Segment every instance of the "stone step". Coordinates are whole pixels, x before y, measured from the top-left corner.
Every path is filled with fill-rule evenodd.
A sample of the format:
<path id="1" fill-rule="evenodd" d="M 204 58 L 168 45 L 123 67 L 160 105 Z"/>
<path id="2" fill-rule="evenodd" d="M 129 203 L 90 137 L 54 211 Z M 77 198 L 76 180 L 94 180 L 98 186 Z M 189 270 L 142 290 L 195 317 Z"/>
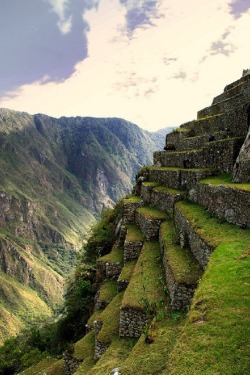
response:
<path id="1" fill-rule="evenodd" d="M 250 243 L 250 230 L 237 227 L 234 225 L 227 222 L 223 222 L 219 219 L 211 216 L 211 214 L 200 205 L 185 201 L 181 201 L 176 203 L 174 211 L 174 221 L 177 233 L 177 240 L 182 248 L 190 248 L 193 254 L 201 266 L 205 268 L 208 263 L 211 253 L 220 245 L 228 246 L 232 247 L 235 246 L 237 247 L 243 238 L 249 238 Z"/>
<path id="2" fill-rule="evenodd" d="M 197 182 L 202 179 L 204 179 L 215 174 L 216 170 L 211 168 L 185 168 L 163 167 L 159 167 L 153 166 L 155 167 L 149 167 L 147 171 L 147 177 L 150 182 L 155 182 L 156 184 L 168 187 L 171 189 L 176 189 L 175 191 L 173 190 L 172 193 L 180 194 L 184 194 L 182 190 L 191 189 L 196 186 Z M 141 189 L 141 194 L 144 200 L 143 189 Z M 154 186 L 154 190 L 157 188 Z M 145 195 L 147 200 L 146 193 Z M 143 182 L 142 188 L 144 184 Z"/>
<path id="3" fill-rule="evenodd" d="M 124 243 L 124 260 L 125 262 L 129 260 L 136 259 L 138 258 L 142 248 L 144 240 L 144 237 L 142 232 L 136 224 L 126 224 L 127 231 Z"/>
<path id="4" fill-rule="evenodd" d="M 165 212 L 169 212 L 173 211 L 174 203 L 182 199 L 186 196 L 185 192 L 165 186 L 159 185 L 157 183 L 147 182 L 143 182 L 141 188 L 141 195 L 143 199 L 144 204 L 152 206 Z"/>
<path id="5" fill-rule="evenodd" d="M 142 206 L 143 205 L 143 201 L 139 196 L 133 195 L 132 194 L 128 196 L 123 200 L 123 224 L 129 223 L 133 223 L 135 220 L 135 212 L 137 208 Z"/>
<path id="6" fill-rule="evenodd" d="M 96 263 L 96 276 L 98 280 L 103 280 L 106 278 L 115 278 L 117 279 L 122 269 L 123 265 L 123 248 L 119 247 L 117 243 L 115 243 L 112 248 L 111 252 L 108 254 L 98 259 Z"/>
<path id="7" fill-rule="evenodd" d="M 95 338 L 95 342 L 94 359 L 97 360 L 103 355 L 110 345 L 113 339 L 117 336 L 119 331 L 119 327 L 120 307 L 124 292 L 119 292 L 107 306 L 94 323 Z"/>
<path id="8" fill-rule="evenodd" d="M 206 165 L 202 165 L 200 164 L 205 164 L 205 162 L 203 162 L 203 150 L 201 149 L 200 150 L 196 150 L 174 151 L 157 151 L 153 153 L 154 166 L 163 167 L 186 168 L 199 168 L 206 167 Z"/>
<path id="9" fill-rule="evenodd" d="M 241 137 L 235 137 L 222 140 L 209 142 L 204 145 L 203 149 L 199 150 L 172 152 L 164 151 L 158 151 L 154 153 L 154 165 L 164 167 L 187 168 L 213 168 L 217 170 L 221 173 L 226 172 L 232 171 L 236 158 L 242 145 L 245 139 Z"/>
<path id="10" fill-rule="evenodd" d="M 118 291 L 121 291 L 126 289 L 129 283 L 132 276 L 135 265 L 137 260 L 135 259 L 134 259 L 126 262 L 125 263 L 120 274 L 118 279 L 117 282 Z"/>
<path id="11" fill-rule="evenodd" d="M 242 228 L 250 228 L 250 183 L 241 184 L 231 182 L 229 174 L 220 176 L 212 177 L 199 182 L 194 190 L 189 192 L 189 199 L 190 201 L 201 205 L 213 215 L 221 219 L 223 219 Z"/>
<path id="12" fill-rule="evenodd" d="M 120 337 L 140 337 L 145 328 L 147 323 L 153 318 L 152 314 L 152 309 L 160 307 L 161 303 L 165 299 L 164 290 L 162 283 L 163 271 L 161 260 L 160 246 L 158 241 L 144 242 L 144 244 L 140 256 L 135 266 L 133 274 L 126 290 L 121 304 L 120 315 L 120 324 L 119 333 Z"/>
<path id="13" fill-rule="evenodd" d="M 77 369 L 80 373 L 86 373 L 88 369 L 90 369 L 94 364 L 95 338 L 95 334 L 93 330 L 92 330 L 86 334 L 81 340 L 77 341 L 74 345 L 74 351 L 71 357 L 71 364 L 70 368 L 67 368 L 67 361 L 64 356 L 64 366 L 65 374 L 72 374 L 76 372 Z M 72 365 L 72 361 L 75 366 L 73 368 Z M 46 373 L 48 372 L 44 372 L 42 373 Z"/>
<path id="14" fill-rule="evenodd" d="M 199 149 L 203 147 L 204 143 L 208 142 L 212 138 L 209 136 L 214 136 L 216 140 L 227 138 L 229 135 L 229 133 L 223 121 L 223 115 L 215 115 L 217 116 L 212 116 L 198 120 L 194 120 L 184 124 L 170 133 L 166 137 L 166 147 L 169 143 L 176 151 Z"/>
<path id="15" fill-rule="evenodd" d="M 159 230 L 160 225 L 162 221 L 166 220 L 167 216 L 167 214 L 160 210 L 153 207 L 147 206 L 143 206 L 145 207 L 141 207 L 136 210 L 136 217 L 135 219 L 137 224 L 141 230 L 147 242 L 158 238 Z"/>
<path id="16" fill-rule="evenodd" d="M 183 248 L 175 243 L 176 241 L 176 235 L 173 223 L 168 221 L 161 224 L 160 233 L 160 240 L 163 257 L 163 264 L 165 269 L 166 281 L 169 293 L 172 310 L 185 310 L 190 305 L 193 295 L 203 271 L 201 267 L 190 250 L 187 248 Z"/>
<path id="17" fill-rule="evenodd" d="M 215 97 L 212 104 L 217 104 L 217 103 L 222 101 L 233 97 L 239 94 L 243 93 L 244 95 L 248 95 L 248 100 L 250 97 L 250 76 L 249 74 L 242 77 L 238 80 L 226 86 L 223 93 Z"/>
<path id="18" fill-rule="evenodd" d="M 247 103 L 249 99 L 247 99 L 244 92 L 240 93 L 239 93 L 232 97 L 230 97 L 220 102 L 216 102 L 216 103 L 202 109 L 197 112 L 197 119 L 206 118 L 204 117 L 217 115 L 225 112 L 235 110 L 244 103 Z"/>
<path id="19" fill-rule="evenodd" d="M 102 309 L 104 309 L 113 299 L 117 293 L 117 281 L 115 280 L 107 280 L 105 281 L 104 281 L 97 292 L 95 296 L 95 310 Z"/>

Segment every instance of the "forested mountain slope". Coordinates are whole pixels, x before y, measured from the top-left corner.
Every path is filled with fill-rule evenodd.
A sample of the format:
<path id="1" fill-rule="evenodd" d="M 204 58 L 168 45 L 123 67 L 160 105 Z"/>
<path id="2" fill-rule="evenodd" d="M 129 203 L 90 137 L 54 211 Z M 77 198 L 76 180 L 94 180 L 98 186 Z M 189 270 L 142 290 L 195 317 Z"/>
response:
<path id="1" fill-rule="evenodd" d="M 41 315 L 51 315 L 51 309 L 57 309 L 61 304 L 64 279 L 73 266 L 77 251 L 80 247 L 92 222 L 102 209 L 111 206 L 132 188 L 134 175 L 140 166 L 151 162 L 152 152 L 158 149 L 159 136 L 155 137 L 151 133 L 145 132 L 137 126 L 122 119 L 70 118 L 63 117 L 59 119 L 40 114 L 32 116 L 28 114 L 0 108 L 0 275 L 1 279 L 0 294 L 0 341 L 10 333 L 14 334 L 28 322 L 35 321 Z"/>

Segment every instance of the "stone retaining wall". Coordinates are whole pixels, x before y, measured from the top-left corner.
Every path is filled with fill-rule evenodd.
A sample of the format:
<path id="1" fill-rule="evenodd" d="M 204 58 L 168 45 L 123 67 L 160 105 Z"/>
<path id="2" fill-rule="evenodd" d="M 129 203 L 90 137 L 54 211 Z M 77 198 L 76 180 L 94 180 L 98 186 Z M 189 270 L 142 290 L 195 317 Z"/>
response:
<path id="1" fill-rule="evenodd" d="M 181 183 L 181 172 L 179 169 L 175 170 L 170 170 L 172 169 L 167 170 L 153 169 L 149 169 L 148 175 L 149 177 L 149 181 L 158 182 L 163 186 L 167 186 L 174 189 L 180 189 Z"/>
<path id="2" fill-rule="evenodd" d="M 63 354 L 64 366 L 64 371 L 66 375 L 70 375 L 74 374 L 82 362 L 74 358 L 72 354 L 68 352 L 66 352 Z"/>
<path id="3" fill-rule="evenodd" d="M 166 281 L 169 292 L 171 306 L 173 310 L 184 310 L 190 305 L 196 286 L 197 285 L 186 285 L 183 283 L 178 283 L 175 279 L 174 275 L 170 266 L 167 259 L 166 250 L 164 253 L 164 257 L 163 262 L 165 270 L 166 277 Z"/>
<path id="4" fill-rule="evenodd" d="M 120 315 L 119 336 L 122 337 L 128 337 L 135 338 L 140 337 L 141 334 L 146 325 L 147 321 L 145 312 L 141 309 L 137 309 L 127 306 L 129 307 L 123 308 L 120 311 Z"/>
<path id="5" fill-rule="evenodd" d="M 205 268 L 209 260 L 211 254 L 214 250 L 214 247 L 206 243 L 205 239 L 201 238 L 199 234 L 197 234 L 192 226 L 179 209 L 175 206 L 174 213 L 174 219 L 175 223 L 180 244 L 181 248 L 190 248 L 194 256 L 202 267 Z"/>
<path id="6" fill-rule="evenodd" d="M 161 166 L 176 167 L 183 168 L 185 160 L 189 160 L 186 164 L 187 169 L 190 168 L 213 168 L 217 169 L 221 173 L 228 172 L 232 171 L 235 161 L 242 145 L 245 139 L 242 138 L 232 138 L 223 140 L 212 142 L 207 143 L 202 150 L 182 152 L 176 152 L 158 151 L 154 153 L 154 166 Z"/>
<path id="7" fill-rule="evenodd" d="M 117 286 L 118 292 L 122 291 L 126 289 L 129 283 L 129 280 L 124 280 L 118 279 L 117 282 Z"/>
<path id="8" fill-rule="evenodd" d="M 136 211 L 136 222 L 140 228 L 143 233 L 144 236 L 147 242 L 148 241 L 158 238 L 160 223 L 161 225 L 161 220 L 152 220 L 147 218 L 143 215 L 140 212 Z"/>
<path id="9" fill-rule="evenodd" d="M 245 227 L 250 228 L 250 192 L 242 191 L 238 189 L 220 185 L 221 186 L 216 186 L 208 184 L 203 184 L 201 183 L 197 185 L 196 189 L 189 191 L 189 200 L 193 202 L 202 205 L 206 209 L 213 215 L 219 218 L 223 218 L 230 223 L 237 225 L 244 228 Z"/>
<path id="10" fill-rule="evenodd" d="M 197 182 L 215 174 L 215 170 L 207 168 L 208 169 L 183 169 L 171 170 L 161 169 L 149 169 L 149 180 L 152 181 L 159 182 L 161 185 L 170 187 L 171 188 L 179 190 L 183 190 L 190 189 L 196 186 Z"/>
<path id="11" fill-rule="evenodd" d="M 105 344 L 101 342 L 97 339 L 95 339 L 95 343 L 94 356 L 94 360 L 99 360 L 104 353 L 105 353 L 109 346 L 109 344 Z"/>
<path id="12" fill-rule="evenodd" d="M 141 202 L 139 202 L 127 203 L 123 205 L 123 224 L 132 223 L 135 221 L 135 213 L 136 209 L 142 206 L 143 204 L 142 200 Z"/>
<path id="13" fill-rule="evenodd" d="M 133 260 L 131 259 L 136 259 L 139 257 L 143 244 L 143 242 L 141 241 L 134 241 L 132 242 L 128 241 L 127 242 L 125 238 L 124 247 L 124 261 Z"/>
<path id="14" fill-rule="evenodd" d="M 154 189 L 151 194 L 151 205 L 165 212 L 169 212 L 173 211 L 174 206 L 176 202 L 183 199 L 185 195 L 185 193 L 173 194 L 165 192 L 160 191 L 156 189 Z"/>

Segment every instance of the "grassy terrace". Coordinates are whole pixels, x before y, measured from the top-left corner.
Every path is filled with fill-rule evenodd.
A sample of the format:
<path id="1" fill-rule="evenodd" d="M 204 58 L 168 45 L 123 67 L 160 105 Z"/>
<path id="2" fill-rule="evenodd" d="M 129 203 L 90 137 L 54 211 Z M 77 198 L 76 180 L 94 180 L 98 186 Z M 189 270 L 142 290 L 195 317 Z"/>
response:
<path id="1" fill-rule="evenodd" d="M 152 187 L 153 188 L 159 185 L 159 184 L 160 183 L 156 182 L 151 181 L 153 182 L 147 181 L 146 181 L 141 184 L 147 187 Z"/>
<path id="2" fill-rule="evenodd" d="M 114 245 L 111 252 L 108 254 L 98 259 L 100 261 L 112 263 L 122 263 L 123 261 L 123 248 L 120 248 L 115 245 Z"/>
<path id="3" fill-rule="evenodd" d="M 99 321 L 100 319 L 103 323 L 101 330 L 98 335 L 97 338 L 99 341 L 105 344 L 109 344 L 113 341 L 111 340 L 118 335 L 119 329 L 120 307 L 124 292 L 119 292 L 105 309 L 100 316 Z"/>
<path id="4" fill-rule="evenodd" d="M 180 337 L 171 355 L 167 366 L 169 374 L 173 375 L 188 374 L 199 374 L 212 375 L 217 374 L 238 375 L 247 374 L 249 370 L 249 348 L 250 326 L 249 322 L 250 310 L 249 302 L 250 230 L 243 230 L 227 223 L 222 223 L 218 220 L 211 218 L 207 212 L 197 205 L 193 205 L 179 201 L 178 206 L 195 228 L 204 236 L 210 237 L 218 245 L 211 256 L 207 268 L 196 291 L 186 324 Z"/>
<path id="5" fill-rule="evenodd" d="M 153 189 L 153 190 L 159 192 L 166 194 L 176 195 L 180 194 L 184 194 L 182 193 L 184 192 L 177 189 L 170 188 L 166 186 L 158 186 Z"/>
<path id="6" fill-rule="evenodd" d="M 216 247 L 220 244 L 226 244 L 229 246 L 237 246 L 237 244 L 241 244 L 245 248 L 249 250 L 250 236 L 250 229 L 243 229 L 239 228 L 232 224 L 226 222 L 222 222 L 221 220 L 211 216 L 211 215 L 200 206 L 196 204 L 192 204 L 184 201 L 181 201 L 176 204 L 179 209 L 189 221 L 196 232 L 209 244 Z"/>
<path id="7" fill-rule="evenodd" d="M 117 284 L 116 280 L 106 280 L 102 285 L 100 289 L 100 293 L 98 297 L 98 300 L 101 301 L 110 301 L 116 296 L 117 292 Z"/>
<path id="8" fill-rule="evenodd" d="M 175 172 L 182 171 L 189 172 L 196 171 L 213 171 L 213 168 L 189 168 L 171 167 L 163 167 L 152 166 L 148 167 L 149 170 L 166 171 L 177 171 Z"/>
<path id="9" fill-rule="evenodd" d="M 91 316 L 88 320 L 87 325 L 92 328 L 93 328 L 93 324 L 94 326 L 93 322 L 96 320 L 99 320 L 101 314 L 103 310 L 99 309 L 100 310 L 95 310 Z"/>
<path id="10" fill-rule="evenodd" d="M 143 202 L 141 197 L 137 196 L 130 194 L 132 195 L 127 196 L 123 201 L 123 202 L 125 205 L 128 204 Z"/>
<path id="11" fill-rule="evenodd" d="M 46 358 L 41 361 L 35 365 L 20 373 L 22 375 L 38 375 L 42 374 L 53 375 L 64 375 L 64 362 L 62 358 L 61 360 L 49 358 Z"/>
<path id="12" fill-rule="evenodd" d="M 171 350 L 172 350 L 179 332 L 179 327 L 183 320 L 184 314 L 180 313 L 177 314 L 167 310 L 164 317 L 156 322 L 152 328 L 152 334 L 154 341 L 151 345 L 145 343 L 145 336 L 142 335 L 123 364 L 119 366 L 122 374 L 131 375 L 150 375 L 154 374 L 156 375 L 160 374 L 163 369 L 165 369 Z"/>
<path id="13" fill-rule="evenodd" d="M 174 275 L 175 280 L 179 283 L 191 285 L 195 285 L 203 273 L 202 269 L 193 255 L 190 250 L 183 249 L 178 245 L 175 244 L 175 230 L 172 223 L 168 222 L 161 223 L 160 234 L 161 239 L 164 245 L 164 250 L 166 253 L 167 259 L 170 266 Z"/>
<path id="14" fill-rule="evenodd" d="M 134 268 L 137 261 L 138 260 L 129 260 L 131 261 L 127 261 L 122 269 L 122 271 L 120 275 L 118 280 L 123 281 L 123 280 L 130 281 L 131 277 L 133 273 Z"/>
<path id="15" fill-rule="evenodd" d="M 93 367 L 95 363 L 94 359 L 95 339 L 95 335 L 94 331 L 90 331 L 84 338 L 78 341 L 74 346 L 74 356 L 76 359 L 83 360 L 83 362 L 80 366 L 75 373 L 77 375 L 83 374 L 85 375 L 89 369 Z"/>
<path id="16" fill-rule="evenodd" d="M 127 224 L 126 226 L 127 230 L 126 239 L 127 242 L 136 242 L 140 241 L 142 242 L 144 241 L 144 237 L 143 234 L 139 228 L 136 224 Z"/>
<path id="17" fill-rule="evenodd" d="M 93 368 L 92 368 L 87 372 L 81 372 L 79 371 L 74 374 L 81 375 L 79 374 L 86 375 L 99 375 L 110 374 L 111 370 L 115 368 L 120 368 L 121 364 L 125 361 L 132 349 L 136 341 L 135 339 L 127 338 L 120 338 L 118 337 L 114 338 L 111 344 L 107 350 L 98 361 Z"/>
<path id="18" fill-rule="evenodd" d="M 156 208 L 148 206 L 144 206 L 137 209 L 138 213 L 139 212 L 148 219 L 151 220 L 164 220 L 167 218 L 167 214 L 163 212 Z"/>
<path id="19" fill-rule="evenodd" d="M 132 276 L 129 284 L 126 290 L 123 298 L 121 308 L 128 306 L 135 308 L 143 308 L 142 299 L 146 299 L 149 303 L 157 302 L 158 303 L 164 298 L 164 294 L 162 282 L 163 274 L 163 268 L 161 258 L 160 247 L 158 242 L 151 241 L 153 242 L 145 242 L 142 249 L 140 256 L 137 262 Z"/>
<path id="20" fill-rule="evenodd" d="M 231 176 L 228 174 L 223 174 L 223 175 L 211 177 L 200 181 L 200 183 L 205 184 L 209 184 L 215 186 L 225 186 L 240 190 L 250 192 L 250 183 L 236 183 L 232 182 Z"/>

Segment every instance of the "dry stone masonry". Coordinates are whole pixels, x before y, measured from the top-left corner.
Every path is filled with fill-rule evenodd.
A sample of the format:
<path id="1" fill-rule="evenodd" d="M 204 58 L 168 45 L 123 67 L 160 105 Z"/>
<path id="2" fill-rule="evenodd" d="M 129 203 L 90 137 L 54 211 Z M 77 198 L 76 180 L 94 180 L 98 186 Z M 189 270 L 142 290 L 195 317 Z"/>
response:
<path id="1" fill-rule="evenodd" d="M 136 184 L 131 195 L 124 199 L 122 224 L 117 231 L 118 245 L 123 248 L 123 262 L 118 264 L 99 259 L 97 263 L 97 282 L 104 282 L 108 277 L 117 280 L 117 291 L 129 289 L 130 277 L 133 278 L 133 266 L 129 275 L 124 271 L 130 262 L 137 262 L 143 246 L 153 240 L 159 241 L 162 252 L 162 262 L 165 273 L 165 280 L 173 310 L 186 310 L 190 304 L 199 280 L 208 264 L 210 256 L 217 245 L 207 239 L 192 223 L 180 206 L 198 204 L 201 209 L 220 219 L 242 228 L 250 228 L 250 84 L 249 68 L 239 80 L 227 86 L 222 94 L 214 98 L 212 105 L 199 111 L 196 119 L 182 125 L 167 135 L 164 150 L 154 152 L 154 166 L 143 167 L 138 174 Z M 121 303 L 118 336 L 135 338 L 140 337 L 148 322 L 146 310 L 125 302 Z M 108 348 L 106 344 L 101 343 L 97 337 L 102 325 L 97 321 L 94 325 L 96 339 L 95 346 L 95 357 L 97 361 Z M 143 234 L 143 240 L 129 236 L 128 224 L 137 226 Z M 97 293 L 95 308 L 104 309 L 103 301 L 99 301 Z M 174 234 L 166 238 L 169 224 Z"/>

